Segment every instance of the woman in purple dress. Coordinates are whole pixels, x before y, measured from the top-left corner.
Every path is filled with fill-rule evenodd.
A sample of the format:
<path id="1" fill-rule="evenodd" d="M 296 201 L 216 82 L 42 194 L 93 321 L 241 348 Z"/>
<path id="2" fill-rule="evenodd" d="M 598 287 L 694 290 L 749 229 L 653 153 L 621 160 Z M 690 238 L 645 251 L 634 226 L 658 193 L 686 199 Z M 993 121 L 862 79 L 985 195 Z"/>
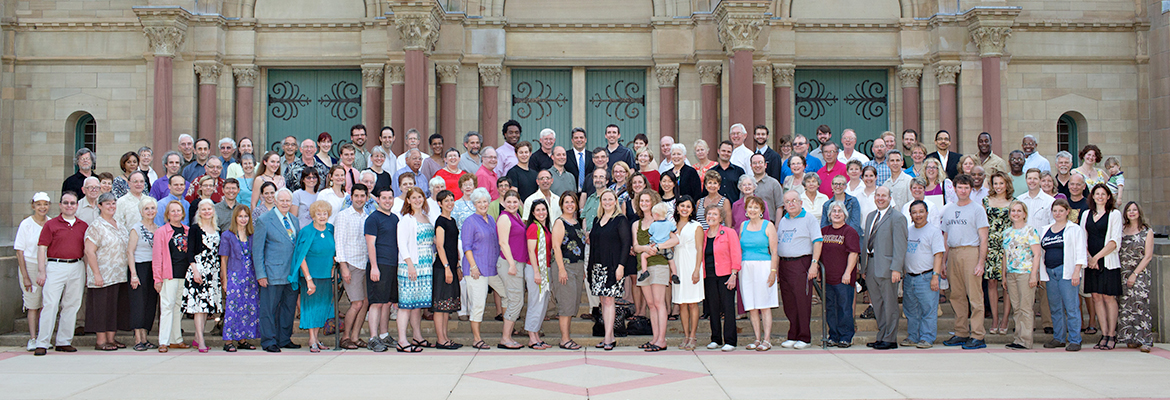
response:
<path id="1" fill-rule="evenodd" d="M 252 214 L 247 206 L 239 204 L 233 209 L 230 229 L 222 234 L 219 252 L 222 261 L 221 280 L 226 297 L 225 302 L 224 324 L 222 330 L 225 352 L 235 352 L 239 349 L 256 350 L 255 346 L 246 341 L 259 337 L 258 291 L 259 287 L 256 279 L 251 254 L 251 242 L 253 231 Z"/>

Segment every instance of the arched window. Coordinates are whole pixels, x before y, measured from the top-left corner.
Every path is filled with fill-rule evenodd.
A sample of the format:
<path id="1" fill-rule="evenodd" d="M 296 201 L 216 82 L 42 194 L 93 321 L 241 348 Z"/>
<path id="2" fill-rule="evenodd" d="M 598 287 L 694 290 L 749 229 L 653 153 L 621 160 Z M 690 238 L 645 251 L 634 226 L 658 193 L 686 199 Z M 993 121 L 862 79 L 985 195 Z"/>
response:
<path id="1" fill-rule="evenodd" d="M 96 144 L 96 136 L 97 132 L 95 119 L 88 113 L 79 117 L 76 124 L 75 133 L 75 151 L 85 146 L 92 151 L 97 151 Z"/>
<path id="2" fill-rule="evenodd" d="M 1060 116 L 1056 124 L 1057 140 L 1057 151 L 1068 151 L 1071 153 L 1076 154 L 1079 149 L 1078 140 L 1078 130 L 1077 123 L 1073 117 L 1066 113 Z"/>

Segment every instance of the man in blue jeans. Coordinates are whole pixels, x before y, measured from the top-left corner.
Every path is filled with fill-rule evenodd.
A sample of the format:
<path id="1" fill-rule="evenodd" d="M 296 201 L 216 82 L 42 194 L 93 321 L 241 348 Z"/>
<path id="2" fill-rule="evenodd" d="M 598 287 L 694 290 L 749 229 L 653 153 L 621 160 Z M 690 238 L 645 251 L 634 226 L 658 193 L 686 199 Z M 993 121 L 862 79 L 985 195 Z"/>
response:
<path id="1" fill-rule="evenodd" d="M 939 304 L 939 287 L 946 247 L 940 229 L 935 225 L 929 223 L 928 204 L 921 200 L 916 200 L 910 204 L 909 212 L 913 225 L 908 228 L 907 252 L 905 262 L 906 275 L 903 281 L 903 311 L 907 318 L 907 338 L 902 342 L 903 346 L 915 346 L 923 349 L 932 347 L 937 335 L 937 312 Z"/>

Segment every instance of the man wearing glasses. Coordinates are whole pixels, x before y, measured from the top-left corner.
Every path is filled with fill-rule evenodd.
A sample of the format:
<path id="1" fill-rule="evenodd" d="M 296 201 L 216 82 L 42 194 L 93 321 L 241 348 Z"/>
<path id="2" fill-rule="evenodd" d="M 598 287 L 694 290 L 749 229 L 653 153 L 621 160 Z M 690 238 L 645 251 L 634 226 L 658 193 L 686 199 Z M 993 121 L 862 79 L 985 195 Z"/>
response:
<path id="1" fill-rule="evenodd" d="M 74 352 L 78 351 L 71 344 L 85 286 L 84 239 L 88 224 L 75 216 L 78 205 L 77 193 L 66 192 L 61 196 L 59 216 L 49 220 L 45 223 L 38 241 L 38 258 L 39 274 L 36 283 L 43 287 L 43 307 L 39 323 L 40 328 L 35 345 L 34 356 L 46 356 L 50 338 L 54 330 L 54 325 L 59 323 L 55 344 L 55 350 L 61 352 Z"/>
<path id="2" fill-rule="evenodd" d="M 809 142 L 807 137 L 798 134 L 794 138 L 792 144 L 793 154 L 800 155 L 805 158 L 806 165 L 805 172 L 811 172 L 815 173 L 823 167 L 823 162 L 815 157 L 809 157 Z M 788 166 L 788 161 L 786 158 L 782 165 L 781 178 L 778 180 L 782 182 L 789 176 L 793 174 Z"/>
<path id="3" fill-rule="evenodd" d="M 933 158 L 938 159 L 945 169 L 947 179 L 954 179 L 958 172 L 959 160 L 963 155 L 949 150 L 952 138 L 950 133 L 945 130 L 939 130 L 935 136 L 935 142 L 937 151 L 928 155 L 927 158 Z"/>
<path id="4" fill-rule="evenodd" d="M 552 191 L 551 187 L 553 183 L 552 173 L 548 170 L 542 170 L 537 173 L 537 184 L 539 189 L 531 195 L 525 200 L 521 211 L 523 220 L 527 220 L 533 203 L 539 199 L 545 200 L 548 205 L 549 215 L 549 221 L 553 221 L 561 215 L 561 211 L 559 206 L 560 196 Z"/>

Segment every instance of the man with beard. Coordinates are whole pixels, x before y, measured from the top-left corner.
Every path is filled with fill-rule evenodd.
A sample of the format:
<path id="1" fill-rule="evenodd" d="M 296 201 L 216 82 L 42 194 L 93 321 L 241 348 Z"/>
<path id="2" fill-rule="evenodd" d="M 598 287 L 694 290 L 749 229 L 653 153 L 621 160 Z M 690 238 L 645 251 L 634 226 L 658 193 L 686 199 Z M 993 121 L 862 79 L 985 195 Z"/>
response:
<path id="1" fill-rule="evenodd" d="M 763 156 L 766 164 L 765 173 L 777 181 L 779 181 L 781 175 L 783 160 L 778 152 L 768 146 L 770 131 L 765 125 L 759 125 L 754 128 L 754 133 L 753 137 L 755 141 L 756 147 L 755 153 Z M 778 204 L 769 203 L 769 207 L 779 207 Z M 752 167 L 754 171 L 754 164 Z"/>
<path id="2" fill-rule="evenodd" d="M 477 131 L 470 131 L 464 136 L 463 145 L 466 151 L 460 156 L 459 168 L 464 171 L 473 174 L 477 172 L 482 162 L 480 155 L 480 150 L 482 143 L 482 137 Z"/>
<path id="3" fill-rule="evenodd" d="M 75 154 L 74 163 L 78 168 L 78 172 L 65 179 L 62 185 L 61 193 L 72 192 L 76 195 L 82 193 L 83 184 L 87 178 L 95 176 L 93 171 L 96 159 L 95 154 L 89 149 L 84 147 L 77 150 Z"/>
<path id="4" fill-rule="evenodd" d="M 815 158 L 823 164 L 824 162 L 824 157 L 820 147 L 827 143 L 832 139 L 832 135 L 830 127 L 823 124 L 818 126 L 815 135 L 818 142 L 818 145 L 817 149 L 811 151 L 808 155 L 809 158 Z"/>
<path id="5" fill-rule="evenodd" d="M 368 161 L 370 157 L 370 152 L 365 149 L 365 146 L 367 138 L 366 127 L 362 124 L 356 124 L 350 128 L 350 135 L 351 141 L 356 148 L 353 167 L 358 170 L 365 170 L 368 166 Z"/>
<path id="6" fill-rule="evenodd" d="M 983 132 L 979 134 L 977 141 L 978 152 L 977 156 L 983 167 L 986 172 L 993 174 L 998 171 L 1008 171 L 1007 163 L 999 156 L 993 153 L 991 149 L 992 143 L 991 135 L 987 132 Z"/>

